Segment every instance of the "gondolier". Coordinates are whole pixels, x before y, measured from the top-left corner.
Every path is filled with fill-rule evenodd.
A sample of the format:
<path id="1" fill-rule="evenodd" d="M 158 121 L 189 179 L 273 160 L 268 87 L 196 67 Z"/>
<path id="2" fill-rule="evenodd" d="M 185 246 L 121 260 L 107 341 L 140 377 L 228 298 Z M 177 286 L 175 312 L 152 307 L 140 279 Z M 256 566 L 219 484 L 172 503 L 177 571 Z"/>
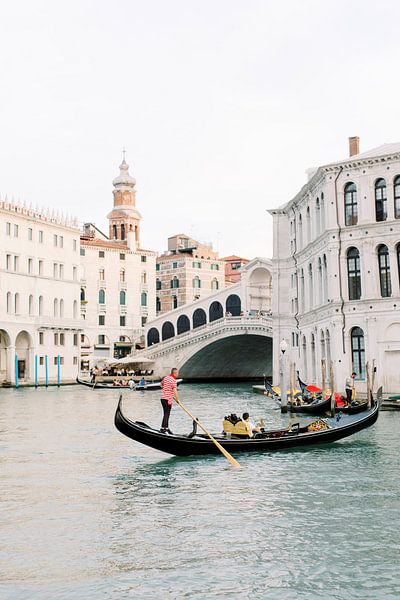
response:
<path id="1" fill-rule="evenodd" d="M 169 419 L 173 400 L 179 400 L 177 386 L 178 368 L 172 368 L 170 375 L 166 376 L 162 382 L 162 388 L 161 403 L 163 410 L 163 417 L 160 432 L 172 434 L 171 430 L 169 428 Z"/>
<path id="2" fill-rule="evenodd" d="M 355 392 L 355 380 L 356 374 L 354 371 L 349 378 L 346 379 L 345 388 L 346 396 L 348 404 L 350 404 L 353 399 L 354 399 L 353 396 Z"/>

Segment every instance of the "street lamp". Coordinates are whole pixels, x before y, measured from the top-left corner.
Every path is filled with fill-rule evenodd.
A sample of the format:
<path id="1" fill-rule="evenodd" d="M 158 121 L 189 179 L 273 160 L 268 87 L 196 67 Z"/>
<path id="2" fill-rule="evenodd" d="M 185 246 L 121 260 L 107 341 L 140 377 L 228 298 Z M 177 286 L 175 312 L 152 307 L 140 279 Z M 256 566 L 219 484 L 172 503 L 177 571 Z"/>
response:
<path id="1" fill-rule="evenodd" d="M 281 413 L 287 413 L 287 372 L 286 355 L 285 354 L 288 348 L 288 345 L 285 339 L 283 338 L 280 343 L 280 349 L 281 353 L 280 358 L 280 377 L 281 399 Z"/>

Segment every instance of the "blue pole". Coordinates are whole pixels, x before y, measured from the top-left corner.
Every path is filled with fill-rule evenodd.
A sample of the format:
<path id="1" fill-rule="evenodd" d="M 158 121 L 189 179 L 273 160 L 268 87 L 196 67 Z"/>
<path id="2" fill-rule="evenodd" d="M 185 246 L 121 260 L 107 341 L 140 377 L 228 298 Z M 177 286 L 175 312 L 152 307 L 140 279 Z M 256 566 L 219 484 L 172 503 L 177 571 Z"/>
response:
<path id="1" fill-rule="evenodd" d="M 35 364 L 34 362 L 35 370 L 35 388 L 39 387 L 38 386 L 38 357 L 39 356 L 35 355 Z"/>
<path id="2" fill-rule="evenodd" d="M 16 352 L 15 357 L 15 387 L 17 388 L 19 387 L 18 374 L 18 356 Z"/>
<path id="3" fill-rule="evenodd" d="M 45 355 L 45 386 L 48 387 L 48 357 L 49 356 Z"/>
<path id="4" fill-rule="evenodd" d="M 57 384 L 59 388 L 60 386 L 60 355 L 58 355 L 57 358 Z"/>

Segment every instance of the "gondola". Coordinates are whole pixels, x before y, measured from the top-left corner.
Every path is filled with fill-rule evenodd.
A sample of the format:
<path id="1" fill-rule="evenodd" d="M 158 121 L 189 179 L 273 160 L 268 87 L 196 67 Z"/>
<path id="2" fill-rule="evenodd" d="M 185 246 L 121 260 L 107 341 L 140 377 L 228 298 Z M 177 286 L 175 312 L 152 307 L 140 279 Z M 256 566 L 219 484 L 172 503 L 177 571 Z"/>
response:
<path id="1" fill-rule="evenodd" d="M 129 390 L 132 389 L 128 386 L 118 385 L 113 385 L 112 383 L 100 382 L 96 383 L 81 379 L 77 376 L 76 381 L 80 384 L 89 387 L 93 389 L 122 389 Z M 162 388 L 161 381 L 156 381 L 152 382 L 149 382 L 144 385 L 135 384 L 132 388 L 133 391 L 148 391 L 160 389 Z M 184 380 L 180 379 L 177 379 L 177 386 Z"/>
<path id="2" fill-rule="evenodd" d="M 351 403 L 344 406 L 337 405 L 337 403 L 335 400 L 335 410 L 347 414 L 357 414 L 367 409 L 368 405 L 368 402 L 366 398 L 365 400 L 361 402 L 354 400 Z M 304 390 L 309 390 L 311 386 L 304 383 L 300 378 L 298 373 L 298 379 L 300 387 L 304 393 Z M 336 399 L 336 393 L 335 396 Z"/>
<path id="3" fill-rule="evenodd" d="M 314 398 L 311 396 L 307 396 L 306 402 L 302 404 L 298 405 L 291 403 L 293 402 L 288 401 L 288 410 L 293 413 L 299 414 L 318 415 L 322 415 L 329 411 L 331 407 L 331 397 L 329 397 L 324 400 L 322 399 L 321 395 L 318 397 Z M 274 390 L 270 383 L 265 379 L 264 385 L 267 392 L 279 403 L 281 402 L 281 398 L 279 396 Z"/>
<path id="4" fill-rule="evenodd" d="M 316 422 L 324 424 L 324 428 L 311 430 L 313 423 L 306 426 L 292 425 L 290 429 L 273 430 L 258 434 L 254 438 L 240 439 L 228 438 L 221 434 L 213 434 L 219 443 L 230 453 L 272 451 L 325 443 L 331 443 L 349 436 L 374 424 L 378 418 L 379 412 L 381 392 L 378 392 L 378 399 L 370 409 L 361 415 L 344 415 L 339 413 L 333 418 L 328 418 Z M 132 421 L 125 416 L 122 411 L 122 397 L 120 397 L 116 411 L 114 422 L 117 429 L 124 435 L 140 443 L 172 455 L 181 456 L 218 454 L 219 450 L 205 434 L 198 434 L 193 432 L 188 435 L 176 434 L 169 435 L 161 432 L 140 421 Z"/>

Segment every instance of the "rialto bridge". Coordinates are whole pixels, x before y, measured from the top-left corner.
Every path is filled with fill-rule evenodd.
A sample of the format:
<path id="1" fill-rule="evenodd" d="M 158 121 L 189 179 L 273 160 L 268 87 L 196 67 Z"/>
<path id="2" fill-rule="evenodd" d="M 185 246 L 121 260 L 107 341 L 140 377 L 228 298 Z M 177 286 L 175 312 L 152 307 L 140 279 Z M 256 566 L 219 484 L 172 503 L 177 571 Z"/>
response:
<path id="1" fill-rule="evenodd" d="M 241 281 L 202 299 L 165 313 L 147 324 L 145 332 L 146 348 L 142 352 L 144 356 L 155 361 L 154 369 L 157 374 L 164 375 L 173 366 L 178 366 L 182 377 L 189 380 L 252 379 L 263 376 L 263 372 L 272 376 L 272 368 L 271 263 L 268 259 L 256 258 L 243 268 Z"/>

